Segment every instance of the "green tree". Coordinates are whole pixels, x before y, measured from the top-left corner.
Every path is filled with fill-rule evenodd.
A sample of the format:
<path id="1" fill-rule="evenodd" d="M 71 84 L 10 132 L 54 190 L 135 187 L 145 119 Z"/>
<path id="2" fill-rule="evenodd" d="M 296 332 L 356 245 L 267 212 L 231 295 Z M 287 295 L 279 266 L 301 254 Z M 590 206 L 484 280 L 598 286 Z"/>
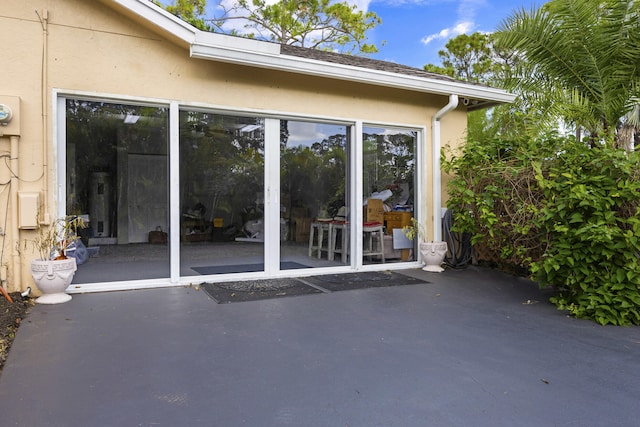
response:
<path id="1" fill-rule="evenodd" d="M 219 13 L 210 19 L 205 19 L 206 0 L 176 0 L 173 5 L 165 6 L 168 11 L 201 29 L 315 49 L 335 51 L 340 51 L 344 53 L 364 55 L 377 52 L 377 46 L 367 43 L 366 33 L 383 21 L 373 12 L 364 12 L 358 9 L 356 5 L 350 5 L 345 1 L 319 0 L 284 0 L 271 4 L 263 0 L 237 0 L 229 6 L 220 0 L 216 9 Z"/>
<path id="2" fill-rule="evenodd" d="M 429 64 L 424 65 L 423 68 L 425 71 L 434 73 L 444 75 L 451 77 L 454 77 L 455 71 L 454 69 L 450 67 L 448 68 L 441 66 L 429 63 Z M 441 50 L 439 53 L 445 52 Z"/>
<path id="3" fill-rule="evenodd" d="M 438 53 L 443 65 L 426 64 L 423 68 L 427 71 L 449 76 L 457 79 L 499 87 L 503 87 L 503 82 L 522 58 L 514 51 L 506 49 L 499 49 L 494 45 L 493 35 L 476 32 L 470 35 L 463 34 L 449 40 L 443 49 Z M 538 135 L 547 129 L 541 128 L 534 116 L 539 114 L 540 109 L 532 109 L 521 99 L 517 99 L 514 103 L 468 113 L 468 135 L 471 140 L 484 140 L 493 138 L 497 135 L 505 139 L 518 140 L 523 134 Z"/>
<path id="4" fill-rule="evenodd" d="M 520 58 L 511 50 L 499 49 L 495 46 L 492 34 L 476 32 L 470 35 L 462 34 L 451 39 L 447 42 L 444 49 L 439 51 L 438 55 L 443 65 L 426 64 L 423 68 L 428 71 L 446 75 L 462 80 L 472 82 L 495 85 L 499 85 L 502 79 Z"/>
<path id="5" fill-rule="evenodd" d="M 241 20 L 243 31 L 234 31 L 249 37 L 274 41 L 279 43 L 324 50 L 340 50 L 344 52 L 365 54 L 377 52 L 376 45 L 366 43 L 366 32 L 382 22 L 374 12 L 365 12 L 358 10 L 356 5 L 350 5 L 346 2 L 333 2 L 329 0 L 282 0 L 270 5 L 264 0 L 238 0 L 228 9 L 220 2 L 221 14 L 212 20 L 214 27 L 219 31 L 225 32 L 224 26 L 234 20 Z"/>
<path id="6" fill-rule="evenodd" d="M 440 50 L 438 54 L 442 60 L 443 69 L 450 70 L 447 74 L 459 79 L 472 82 L 481 82 L 485 83 L 491 80 L 491 75 L 493 67 L 492 52 L 489 35 L 477 32 L 470 35 L 462 34 L 449 40 L 445 46 L 447 50 Z"/>
<path id="7" fill-rule="evenodd" d="M 624 144 L 627 151 L 633 151 L 640 142 L 640 132 L 638 131 L 640 128 L 640 100 L 635 100 L 635 104 L 631 111 L 629 112 L 622 118 L 618 132 L 618 138 L 621 145 Z"/>
<path id="8" fill-rule="evenodd" d="M 552 122 L 559 117 L 586 130 L 595 145 L 606 139 L 618 146 L 624 145 L 617 137 L 617 129 L 620 119 L 631 111 L 637 101 L 640 89 L 640 4 L 633 0 L 553 0 L 532 11 L 519 10 L 501 24 L 495 36 L 496 45 L 503 49 L 517 51 L 524 59 L 505 82 L 505 87 L 520 93 L 524 100 L 544 113 L 544 118 Z"/>
<path id="9" fill-rule="evenodd" d="M 174 0 L 174 3 L 166 6 L 165 9 L 169 12 L 185 21 L 197 28 L 206 31 L 212 31 L 211 27 L 207 24 L 205 20 L 206 0 Z M 157 0 L 151 0 L 156 4 L 163 7 L 162 1 Z"/>

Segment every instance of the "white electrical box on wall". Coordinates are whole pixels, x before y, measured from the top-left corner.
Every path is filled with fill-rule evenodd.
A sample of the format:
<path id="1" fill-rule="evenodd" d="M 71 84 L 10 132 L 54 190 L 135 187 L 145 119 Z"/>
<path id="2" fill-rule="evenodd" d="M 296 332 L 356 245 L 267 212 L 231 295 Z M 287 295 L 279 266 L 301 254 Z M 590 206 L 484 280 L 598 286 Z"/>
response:
<path id="1" fill-rule="evenodd" d="M 15 96 L 0 95 L 0 136 L 20 136 L 21 132 L 20 107 L 20 98 Z"/>
<path id="2" fill-rule="evenodd" d="M 0 102 L 0 125 L 8 125 L 8 124 L 11 120 L 13 116 L 12 110 L 11 109 L 8 105 L 2 104 Z"/>
<path id="3" fill-rule="evenodd" d="M 40 194 L 36 192 L 18 192 L 18 225 L 20 229 L 34 229 L 38 228 L 39 198 Z"/>

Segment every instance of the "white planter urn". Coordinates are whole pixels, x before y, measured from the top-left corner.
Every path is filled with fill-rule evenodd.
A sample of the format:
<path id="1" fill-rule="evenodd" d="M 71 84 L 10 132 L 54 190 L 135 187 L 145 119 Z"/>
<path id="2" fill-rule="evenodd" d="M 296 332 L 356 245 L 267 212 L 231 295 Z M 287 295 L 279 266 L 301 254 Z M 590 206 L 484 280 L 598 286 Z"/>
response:
<path id="1" fill-rule="evenodd" d="M 421 242 L 419 245 L 419 249 L 421 254 L 422 260 L 426 265 L 422 268 L 424 271 L 435 272 L 443 272 L 444 270 L 441 265 L 447 252 L 447 242 Z"/>
<path id="2" fill-rule="evenodd" d="M 42 296 L 36 299 L 36 303 L 47 304 L 54 304 L 66 302 L 73 298 L 65 292 L 66 288 L 70 285 L 76 270 L 77 270 L 76 259 L 72 257 L 61 260 L 33 260 L 31 263 L 31 271 L 35 284 L 41 292 Z"/>

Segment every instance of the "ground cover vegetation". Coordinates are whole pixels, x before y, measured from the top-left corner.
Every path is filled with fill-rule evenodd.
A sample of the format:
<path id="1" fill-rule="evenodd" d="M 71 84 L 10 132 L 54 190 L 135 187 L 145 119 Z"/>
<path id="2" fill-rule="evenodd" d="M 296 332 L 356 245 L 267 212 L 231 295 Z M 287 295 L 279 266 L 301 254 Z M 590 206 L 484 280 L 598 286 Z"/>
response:
<path id="1" fill-rule="evenodd" d="M 467 141 L 461 152 L 443 151 L 443 167 L 455 176 L 451 182 L 449 207 L 453 209 L 455 229 L 473 233 L 473 241 L 483 248 L 485 256 L 507 266 L 519 266 L 542 286 L 554 286 L 558 291 L 552 302 L 577 317 L 591 319 L 601 324 L 640 325 L 640 153 L 635 151 L 640 123 L 640 4 L 630 0 L 553 0 L 536 9 L 516 11 L 493 35 L 479 34 L 467 39 L 452 39 L 440 56 L 445 59 L 441 70 L 452 76 L 505 88 L 520 96 L 513 104 L 470 114 Z"/>

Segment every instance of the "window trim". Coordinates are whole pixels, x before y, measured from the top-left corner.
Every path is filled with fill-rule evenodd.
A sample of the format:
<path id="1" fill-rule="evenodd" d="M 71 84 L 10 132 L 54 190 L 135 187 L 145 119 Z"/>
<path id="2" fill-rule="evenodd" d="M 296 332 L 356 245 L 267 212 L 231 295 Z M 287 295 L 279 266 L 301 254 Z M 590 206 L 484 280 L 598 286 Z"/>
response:
<path id="1" fill-rule="evenodd" d="M 351 189 L 351 206 L 360 206 L 363 199 L 362 179 L 363 167 L 362 151 L 363 147 L 363 128 L 368 127 L 416 131 L 416 181 L 415 186 L 417 197 L 415 202 L 420 220 L 424 224 L 429 201 L 425 192 L 427 188 L 425 181 L 427 165 L 427 151 L 425 147 L 427 131 L 426 125 L 370 121 L 352 118 L 299 114 L 274 110 L 263 110 L 248 108 L 233 108 L 223 105 L 116 94 L 98 93 L 74 90 L 52 89 L 52 156 L 57 169 L 53 174 L 46 197 L 53 198 L 54 211 L 60 216 L 66 214 L 66 99 L 72 99 L 167 108 L 169 113 L 169 207 L 168 211 L 171 237 L 170 242 L 170 277 L 155 279 L 129 280 L 80 284 L 73 284 L 67 292 L 74 293 L 156 288 L 192 284 L 194 276 L 180 276 L 180 266 L 179 139 L 179 112 L 183 110 L 200 111 L 217 114 L 251 116 L 265 118 L 265 157 L 267 152 L 268 138 L 275 139 L 279 148 L 279 120 L 291 120 L 348 126 L 351 132 L 350 168 L 353 174 L 348 184 Z M 352 262 L 344 267 L 314 268 L 314 274 L 320 274 L 414 268 L 421 265 L 418 261 L 389 264 L 376 264 L 362 265 L 362 241 L 357 237 L 362 234 L 363 209 L 354 209 L 353 218 L 357 227 L 350 227 L 351 239 L 355 244 Z M 297 270 L 281 270 L 272 268 L 280 261 L 279 236 L 268 235 L 265 239 L 265 272 L 226 274 L 217 276 L 216 281 L 233 279 L 295 277 L 300 275 Z M 270 216 L 265 212 L 265 222 L 279 216 L 279 156 L 274 154 L 278 159 L 265 170 L 265 186 Z"/>

